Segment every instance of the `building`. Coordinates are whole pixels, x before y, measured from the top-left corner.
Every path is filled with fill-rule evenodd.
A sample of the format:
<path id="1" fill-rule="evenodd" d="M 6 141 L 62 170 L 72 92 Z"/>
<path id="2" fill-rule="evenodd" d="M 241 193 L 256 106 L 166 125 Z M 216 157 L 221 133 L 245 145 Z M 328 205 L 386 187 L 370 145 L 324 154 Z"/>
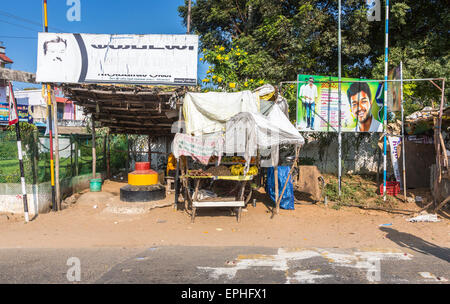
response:
<path id="1" fill-rule="evenodd" d="M 0 41 L 0 67 L 5 68 L 11 68 L 11 66 L 13 62 L 7 55 L 6 57 L 5 46 L 2 44 L 4 43 Z"/>

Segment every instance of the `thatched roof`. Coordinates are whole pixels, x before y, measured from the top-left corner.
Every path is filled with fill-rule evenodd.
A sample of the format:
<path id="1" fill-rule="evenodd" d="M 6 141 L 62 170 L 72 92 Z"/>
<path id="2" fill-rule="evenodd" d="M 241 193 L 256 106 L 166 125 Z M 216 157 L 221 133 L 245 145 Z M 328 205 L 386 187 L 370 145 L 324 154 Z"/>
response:
<path id="1" fill-rule="evenodd" d="M 186 91 L 185 87 L 174 87 L 123 85 L 75 84 L 63 84 L 62 88 L 66 97 L 73 101 L 77 105 L 84 107 L 86 113 L 91 114 L 95 121 L 99 122 L 102 127 L 109 127 L 112 133 L 141 134 L 156 136 L 167 136 L 172 134 L 171 131 L 172 124 L 178 119 L 178 110 L 182 103 L 182 99 Z"/>

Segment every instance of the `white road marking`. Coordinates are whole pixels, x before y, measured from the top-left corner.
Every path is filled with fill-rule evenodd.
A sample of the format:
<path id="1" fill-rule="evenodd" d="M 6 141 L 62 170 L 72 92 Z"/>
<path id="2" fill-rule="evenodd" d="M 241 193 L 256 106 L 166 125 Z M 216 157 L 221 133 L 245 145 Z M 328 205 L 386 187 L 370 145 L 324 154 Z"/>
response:
<path id="1" fill-rule="evenodd" d="M 196 266 L 200 270 L 208 272 L 210 277 L 217 280 L 224 276 L 228 280 L 234 279 L 238 270 L 247 270 L 253 267 L 269 267 L 273 270 L 286 272 L 286 284 L 294 282 L 305 283 L 313 283 L 317 280 L 333 277 L 333 275 L 328 274 L 324 275 L 320 275 L 317 270 L 303 270 L 297 271 L 290 276 L 288 262 L 303 260 L 315 257 L 322 257 L 328 260 L 328 262 L 334 266 L 360 269 L 367 272 L 367 280 L 371 282 L 379 280 L 379 276 L 374 276 L 374 272 L 379 274 L 381 270 L 376 268 L 381 260 L 411 260 L 412 255 L 400 252 L 378 251 L 360 251 L 349 254 L 335 253 L 320 249 L 309 250 L 303 249 L 293 249 L 279 248 L 277 254 L 273 255 L 246 255 L 237 257 L 232 263 L 228 262 L 229 267 L 206 267 Z"/>

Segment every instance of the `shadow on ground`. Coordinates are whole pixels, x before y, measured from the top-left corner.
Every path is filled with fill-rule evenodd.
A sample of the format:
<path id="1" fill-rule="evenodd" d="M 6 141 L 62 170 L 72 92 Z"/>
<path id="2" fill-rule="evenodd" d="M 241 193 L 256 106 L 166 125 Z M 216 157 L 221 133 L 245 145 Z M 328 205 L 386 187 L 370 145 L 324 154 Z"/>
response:
<path id="1" fill-rule="evenodd" d="M 394 229 L 386 227 L 380 227 L 380 230 L 387 233 L 386 237 L 398 245 L 402 247 L 407 248 L 420 253 L 428 255 L 432 255 L 445 261 L 450 263 L 450 248 L 445 247 L 441 247 L 408 233 L 398 231 Z"/>

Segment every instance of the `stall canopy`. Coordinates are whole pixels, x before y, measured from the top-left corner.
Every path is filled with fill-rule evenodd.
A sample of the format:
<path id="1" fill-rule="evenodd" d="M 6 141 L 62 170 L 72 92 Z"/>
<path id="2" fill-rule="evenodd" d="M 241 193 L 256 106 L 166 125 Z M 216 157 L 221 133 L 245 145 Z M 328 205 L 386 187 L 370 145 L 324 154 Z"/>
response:
<path id="1" fill-rule="evenodd" d="M 183 108 L 186 129 L 186 133 L 181 136 L 176 136 L 174 142 L 174 154 L 177 158 L 181 155 L 194 155 L 199 154 L 201 160 L 214 153 L 221 154 L 221 153 L 230 154 L 238 153 L 245 157 L 248 169 L 251 156 L 256 156 L 258 148 L 270 153 L 272 165 L 276 165 L 278 161 L 278 146 L 282 144 L 293 144 L 300 145 L 304 144 L 304 139 L 288 119 L 278 104 L 274 103 L 270 110 L 260 114 L 261 107 L 259 92 L 244 91 L 232 93 L 213 92 L 205 93 L 186 93 Z M 204 147 L 210 148 L 207 152 Z"/>
<path id="2" fill-rule="evenodd" d="M 278 105 L 275 104 L 269 114 L 265 116 L 260 113 L 242 112 L 237 114 L 227 121 L 226 125 L 225 142 L 225 153 L 243 153 L 248 164 L 251 157 L 257 155 L 257 150 L 266 151 L 271 151 L 272 165 L 278 164 L 278 146 L 284 144 L 304 145 L 304 139 L 300 134 L 296 128 L 292 125 Z"/>
<path id="3" fill-rule="evenodd" d="M 173 124 L 177 119 L 178 114 L 179 100 L 184 93 L 185 88 L 181 87 L 160 87 L 140 85 L 109 85 L 91 84 L 87 85 L 79 84 L 63 84 L 62 87 L 65 95 L 77 105 L 82 106 L 85 110 L 86 114 L 91 114 L 95 120 L 100 123 L 101 127 L 110 127 L 111 133 L 134 134 L 150 134 L 155 137 L 160 136 L 173 136 L 171 129 Z"/>
<path id="4" fill-rule="evenodd" d="M 226 121 L 235 115 L 241 112 L 258 112 L 257 102 L 258 95 L 249 91 L 242 91 L 233 93 L 219 92 L 197 93 L 186 93 L 183 104 L 183 112 L 185 120 L 186 133 L 196 136 L 222 131 L 224 130 Z"/>

